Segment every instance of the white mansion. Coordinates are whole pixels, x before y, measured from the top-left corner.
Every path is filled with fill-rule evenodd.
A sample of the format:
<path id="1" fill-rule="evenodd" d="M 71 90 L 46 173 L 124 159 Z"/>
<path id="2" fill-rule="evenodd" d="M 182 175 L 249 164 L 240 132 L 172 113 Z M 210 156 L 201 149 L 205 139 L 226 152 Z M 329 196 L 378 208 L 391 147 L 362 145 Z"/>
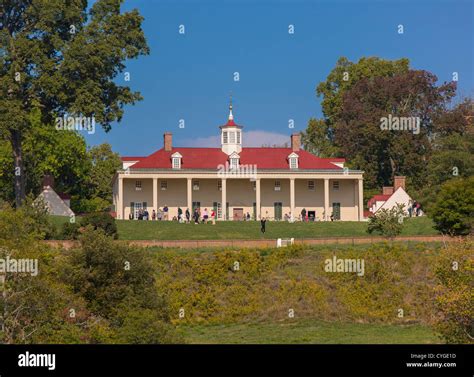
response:
<path id="1" fill-rule="evenodd" d="M 173 146 L 171 133 L 164 133 L 164 147 L 146 157 L 122 157 L 123 168 L 116 173 L 113 180 L 113 200 L 117 219 L 137 218 L 139 210 L 146 208 L 150 213 L 166 206 L 169 210 L 169 220 L 178 215 L 178 208 L 192 212 L 195 207 L 216 211 L 218 220 L 241 220 L 248 212 L 253 219 L 265 218 L 279 220 L 285 215 L 297 219 L 304 208 L 309 218 L 319 221 L 328 221 L 332 215 L 333 220 L 363 221 L 363 172 L 344 168 L 345 159 L 333 158 L 320 158 L 301 149 L 300 134 L 291 135 L 291 148 L 249 148 L 241 146 L 244 136 L 241 126 L 234 123 L 231 104 L 227 123 L 220 127 L 221 148 L 182 148 Z"/>

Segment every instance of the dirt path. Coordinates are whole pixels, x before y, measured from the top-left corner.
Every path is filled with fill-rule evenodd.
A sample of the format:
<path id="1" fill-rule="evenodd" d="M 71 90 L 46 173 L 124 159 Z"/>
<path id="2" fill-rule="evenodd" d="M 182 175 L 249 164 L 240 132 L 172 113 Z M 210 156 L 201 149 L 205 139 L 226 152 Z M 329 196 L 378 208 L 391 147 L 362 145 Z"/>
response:
<path id="1" fill-rule="evenodd" d="M 277 239 L 255 239 L 251 240 L 129 240 L 131 241 L 119 240 L 115 242 L 128 243 L 131 245 L 145 247 L 160 247 L 183 248 L 202 248 L 225 247 L 253 248 L 254 247 L 277 247 Z M 370 244 L 388 240 L 383 237 L 331 237 L 329 238 L 316 238 L 294 239 L 294 244 L 306 244 L 310 245 L 331 244 Z M 441 242 L 451 242 L 458 241 L 458 238 L 452 238 L 439 235 L 435 236 L 399 236 L 393 240 L 395 241 Z M 62 247 L 68 249 L 73 247 L 79 243 L 77 241 L 63 240 L 47 240 L 42 241 L 54 247 Z M 283 239 L 282 241 L 283 245 L 289 239 Z"/>

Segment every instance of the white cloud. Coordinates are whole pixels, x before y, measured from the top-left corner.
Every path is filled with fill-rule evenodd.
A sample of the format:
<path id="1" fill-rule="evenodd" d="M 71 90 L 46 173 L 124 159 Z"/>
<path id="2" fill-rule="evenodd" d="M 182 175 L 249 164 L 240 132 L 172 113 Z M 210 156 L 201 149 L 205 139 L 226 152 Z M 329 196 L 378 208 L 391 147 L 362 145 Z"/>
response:
<path id="1" fill-rule="evenodd" d="M 279 146 L 290 145 L 290 134 L 282 134 L 274 132 L 256 130 L 254 131 L 243 132 L 243 147 L 261 147 L 262 145 L 269 146 L 277 145 Z M 194 139 L 185 139 L 179 144 L 184 147 L 220 147 L 220 136 L 210 136 L 206 137 L 202 137 Z"/>

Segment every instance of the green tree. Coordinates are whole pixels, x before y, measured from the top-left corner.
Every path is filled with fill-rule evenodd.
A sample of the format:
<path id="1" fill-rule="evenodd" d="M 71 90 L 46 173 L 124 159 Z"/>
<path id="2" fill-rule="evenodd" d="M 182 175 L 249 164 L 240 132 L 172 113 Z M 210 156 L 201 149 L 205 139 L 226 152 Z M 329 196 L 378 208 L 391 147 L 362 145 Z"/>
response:
<path id="1" fill-rule="evenodd" d="M 396 204 L 398 205 L 390 209 L 380 209 L 375 215 L 370 217 L 367 230 L 368 233 L 379 233 L 387 237 L 392 238 L 400 234 L 403 228 L 403 222 L 404 218 L 407 214 L 402 204 Z"/>
<path id="2" fill-rule="evenodd" d="M 466 235 L 472 233 L 474 220 L 474 175 L 468 178 L 453 179 L 446 182 L 442 185 L 433 207 L 429 214 L 435 223 L 435 228 L 450 235 Z"/>
<path id="3" fill-rule="evenodd" d="M 424 210 L 428 213 L 430 212 L 443 183 L 449 180 L 459 178 L 466 178 L 474 175 L 474 134 L 469 134 L 461 135 L 456 133 L 451 135 L 437 138 L 435 142 L 435 149 L 432 154 L 426 167 L 426 184 L 419 189 L 417 195 L 424 204 Z"/>
<path id="4" fill-rule="evenodd" d="M 334 144 L 333 136 L 330 130 L 328 123 L 324 120 L 311 118 L 308 123 L 307 129 L 302 134 L 302 140 L 305 150 L 322 158 L 331 157 L 338 157 L 339 150 Z"/>
<path id="5" fill-rule="evenodd" d="M 117 83 L 118 76 L 125 68 L 124 61 L 149 52 L 141 25 L 143 19 L 137 10 L 121 13 L 121 0 L 98 0 L 89 7 L 86 1 L 74 0 L 66 2 L 45 0 L 18 0 L 0 2 L 0 136 L 11 143 L 14 162 L 15 202 L 19 207 L 25 197 L 25 168 L 23 148 L 24 135 L 33 126 L 29 118 L 30 110 L 35 107 L 40 108 L 44 124 L 51 124 L 52 118 L 67 115 L 91 117 L 107 131 L 111 129 L 111 122 L 121 120 L 124 106 L 142 99 L 139 93 Z"/>
<path id="6" fill-rule="evenodd" d="M 397 74 L 409 72 L 409 59 L 401 59 L 393 61 L 381 59 L 376 57 L 361 58 L 357 63 L 353 63 L 345 57 L 340 57 L 337 62 L 336 65 L 326 78 L 326 81 L 322 82 L 317 86 L 316 91 L 317 95 L 323 97 L 321 104 L 324 116 L 330 126 L 335 124 L 343 111 L 342 106 L 343 95 L 356 83 L 364 78 L 385 77 L 391 77 Z"/>

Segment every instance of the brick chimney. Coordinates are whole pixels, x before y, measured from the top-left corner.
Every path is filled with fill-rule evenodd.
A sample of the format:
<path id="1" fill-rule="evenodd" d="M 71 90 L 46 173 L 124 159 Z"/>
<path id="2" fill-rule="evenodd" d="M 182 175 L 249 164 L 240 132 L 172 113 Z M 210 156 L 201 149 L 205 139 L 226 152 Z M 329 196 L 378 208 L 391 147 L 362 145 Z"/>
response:
<path id="1" fill-rule="evenodd" d="M 401 187 L 405 190 L 406 177 L 404 176 L 395 176 L 394 179 L 394 191 L 395 191 L 400 187 Z"/>
<path id="2" fill-rule="evenodd" d="M 384 186 L 383 189 L 383 195 L 392 195 L 394 191 L 394 187 L 390 186 Z"/>
<path id="3" fill-rule="evenodd" d="M 170 132 L 165 132 L 164 135 L 164 150 L 167 151 L 171 151 L 172 149 L 172 133 Z"/>
<path id="4" fill-rule="evenodd" d="M 54 177 L 50 174 L 46 174 L 43 176 L 42 185 L 43 189 L 44 189 L 48 186 L 52 188 L 54 187 Z"/>
<path id="5" fill-rule="evenodd" d="M 295 133 L 291 135 L 291 147 L 293 152 L 297 152 L 300 150 L 301 144 L 301 136 L 299 133 Z"/>

